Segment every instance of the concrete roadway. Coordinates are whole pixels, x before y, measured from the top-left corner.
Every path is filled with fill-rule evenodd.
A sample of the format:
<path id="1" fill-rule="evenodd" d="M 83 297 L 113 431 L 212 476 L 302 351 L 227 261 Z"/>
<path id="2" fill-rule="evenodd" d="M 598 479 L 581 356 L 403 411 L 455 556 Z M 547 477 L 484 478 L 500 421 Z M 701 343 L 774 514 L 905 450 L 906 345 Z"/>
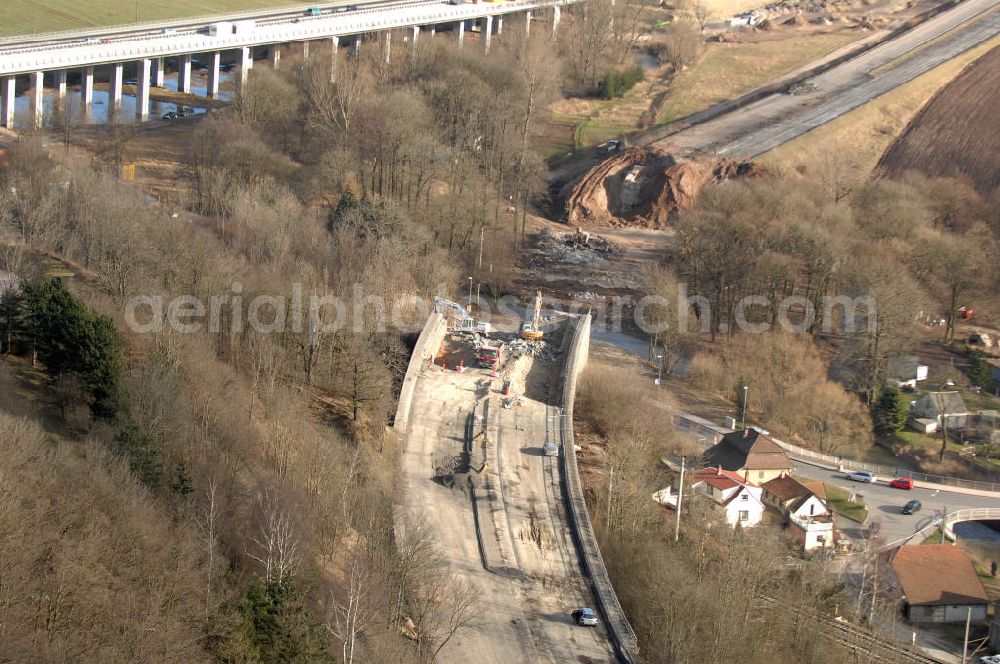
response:
<path id="1" fill-rule="evenodd" d="M 497 386 L 481 369 L 469 369 L 462 373 L 426 367 L 417 382 L 409 426 L 402 452 L 401 475 L 402 512 L 405 523 L 425 522 L 453 572 L 473 583 L 479 592 L 478 617 L 482 624 L 455 637 L 441 652 L 440 662 L 495 664 L 514 662 L 607 662 L 615 661 L 604 628 L 577 627 L 569 614 L 575 608 L 594 605 L 580 567 L 571 534 L 564 521 L 558 464 L 541 454 L 541 447 L 555 423 L 550 406 L 525 398 L 520 407 L 503 410 Z M 442 459 L 459 455 L 464 446 L 466 418 L 484 398 L 490 399 L 489 426 L 491 445 L 495 440 L 496 467 L 483 471 L 500 473 L 502 509 L 497 512 L 505 527 L 487 535 L 507 533 L 522 577 L 495 574 L 484 569 L 472 506 L 464 478 L 451 489 L 432 480 L 435 467 Z"/>
<path id="2" fill-rule="evenodd" d="M 1000 0 L 965 0 L 953 9 L 929 20 L 904 34 L 820 75 L 807 80 L 803 85 L 804 91 L 799 95 L 776 94 L 743 108 L 669 136 L 656 143 L 661 147 L 686 154 L 709 153 L 739 156 L 758 156 L 836 118 L 909 81 L 1000 33 Z"/>

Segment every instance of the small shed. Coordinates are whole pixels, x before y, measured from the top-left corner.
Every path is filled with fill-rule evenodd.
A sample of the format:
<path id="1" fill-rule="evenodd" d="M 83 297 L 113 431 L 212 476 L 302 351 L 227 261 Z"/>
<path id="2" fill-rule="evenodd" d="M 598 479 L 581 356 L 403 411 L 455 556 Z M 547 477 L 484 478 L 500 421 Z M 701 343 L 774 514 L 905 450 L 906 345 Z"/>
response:
<path id="1" fill-rule="evenodd" d="M 950 544 L 935 544 L 931 545 L 911 545 L 900 547 L 892 561 L 892 566 L 904 594 L 906 616 L 912 623 L 964 623 L 970 614 L 972 623 L 986 623 L 987 617 L 988 597 L 971 560 L 960 548 Z"/>

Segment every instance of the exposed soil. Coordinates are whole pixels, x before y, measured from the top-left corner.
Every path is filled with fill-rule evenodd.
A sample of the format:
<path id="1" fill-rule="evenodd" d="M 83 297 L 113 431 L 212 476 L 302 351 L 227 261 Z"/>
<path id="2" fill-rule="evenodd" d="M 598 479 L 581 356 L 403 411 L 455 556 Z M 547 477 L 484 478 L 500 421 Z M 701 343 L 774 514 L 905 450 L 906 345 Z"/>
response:
<path id="1" fill-rule="evenodd" d="M 678 160 L 671 154 L 652 147 L 632 148 L 610 158 L 591 169 L 572 186 L 566 198 L 566 214 L 568 223 L 573 225 L 592 224 L 609 224 L 615 226 L 635 226 L 660 229 L 667 228 L 676 212 L 692 207 L 702 187 L 708 183 L 766 174 L 764 167 L 749 160 L 717 158 L 704 161 Z"/>
<path id="2" fill-rule="evenodd" d="M 898 177 L 913 169 L 933 177 L 967 177 L 980 194 L 987 195 L 1000 186 L 1000 140 L 995 113 L 996 100 L 1000 98 L 1000 47 L 996 47 L 970 65 L 953 81 L 937 92 L 886 151 L 878 165 L 888 177 Z"/>

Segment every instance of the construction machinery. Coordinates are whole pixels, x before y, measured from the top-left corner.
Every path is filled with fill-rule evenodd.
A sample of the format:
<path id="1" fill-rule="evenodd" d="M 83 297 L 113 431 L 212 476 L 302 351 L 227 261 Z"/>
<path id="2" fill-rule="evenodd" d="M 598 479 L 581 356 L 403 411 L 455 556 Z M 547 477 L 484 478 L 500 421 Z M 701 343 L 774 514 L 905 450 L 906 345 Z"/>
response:
<path id="1" fill-rule="evenodd" d="M 488 334 L 491 330 L 490 323 L 482 321 L 476 321 L 466 310 L 461 304 L 442 298 L 436 297 L 434 301 L 434 312 L 441 313 L 445 310 L 449 310 L 453 315 L 456 321 L 455 330 L 459 332 L 476 333 Z"/>
<path id="2" fill-rule="evenodd" d="M 537 291 L 534 306 L 533 315 L 531 320 L 522 324 L 520 335 L 522 339 L 531 340 L 541 340 L 545 333 L 539 328 L 542 296 L 541 291 Z"/>
<path id="3" fill-rule="evenodd" d="M 495 345 L 486 345 L 479 348 L 477 352 L 477 360 L 480 367 L 494 371 L 498 370 L 501 362 L 501 355 L 503 347 L 502 342 Z"/>

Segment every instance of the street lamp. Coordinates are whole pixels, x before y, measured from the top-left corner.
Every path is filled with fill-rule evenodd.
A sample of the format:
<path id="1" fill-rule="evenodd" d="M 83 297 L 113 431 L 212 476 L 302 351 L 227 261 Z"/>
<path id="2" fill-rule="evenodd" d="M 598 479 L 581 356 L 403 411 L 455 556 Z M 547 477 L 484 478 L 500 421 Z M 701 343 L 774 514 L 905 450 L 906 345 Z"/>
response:
<path id="1" fill-rule="evenodd" d="M 473 277 L 469 275 L 468 279 L 469 283 L 469 300 L 468 307 L 471 311 L 472 299 Z"/>
<path id="2" fill-rule="evenodd" d="M 748 391 L 748 386 L 743 384 L 743 408 L 741 422 L 741 428 L 745 429 L 746 425 L 747 399 Z"/>
<path id="3" fill-rule="evenodd" d="M 659 388 L 661 384 L 662 371 L 663 365 L 663 354 L 657 354 L 656 357 L 658 361 L 658 372 L 655 385 Z"/>

